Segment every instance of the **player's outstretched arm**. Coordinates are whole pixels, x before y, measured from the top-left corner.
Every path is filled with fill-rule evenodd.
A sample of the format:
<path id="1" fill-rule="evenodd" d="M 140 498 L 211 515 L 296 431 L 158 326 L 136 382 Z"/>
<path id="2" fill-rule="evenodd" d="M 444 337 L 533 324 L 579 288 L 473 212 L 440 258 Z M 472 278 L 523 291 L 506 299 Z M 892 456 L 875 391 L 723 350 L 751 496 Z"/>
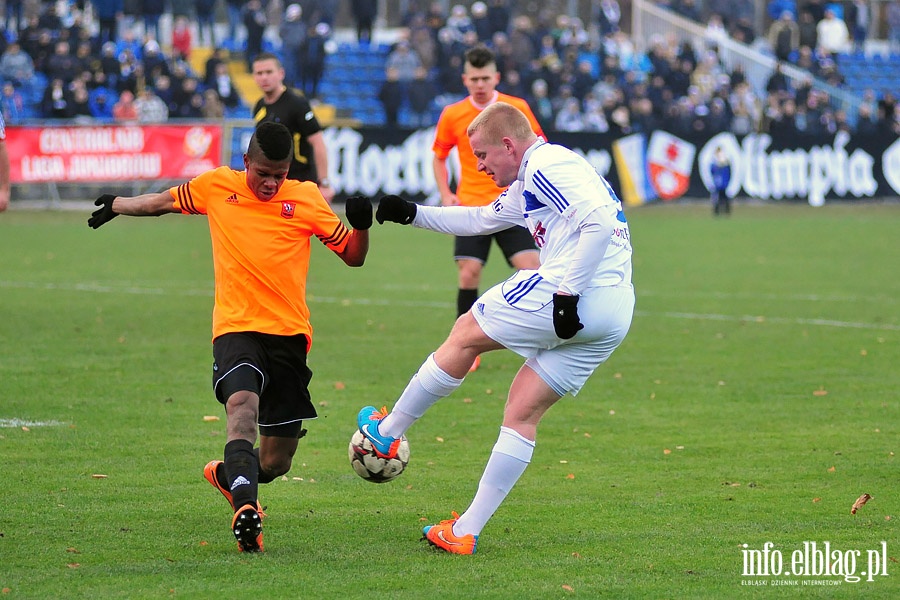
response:
<path id="1" fill-rule="evenodd" d="M 88 220 L 88 225 L 95 230 L 118 215 L 141 216 L 159 216 L 163 214 L 180 212 L 174 207 L 172 197 L 168 190 L 160 193 L 153 193 L 130 197 L 115 196 L 111 194 L 105 194 L 96 199 L 94 203 L 98 207 Z"/>
<path id="2" fill-rule="evenodd" d="M 363 265 L 369 248 L 369 232 L 373 219 L 373 207 L 370 199 L 363 196 L 352 196 L 347 199 L 345 206 L 345 215 L 352 228 L 348 241 L 343 252 L 337 254 L 348 266 L 355 267 Z"/>
<path id="3" fill-rule="evenodd" d="M 386 221 L 407 225 L 413 222 L 417 213 L 417 205 L 398 196 L 394 195 L 388 195 L 381 198 L 376 213 L 375 217 L 379 224 L 383 224 Z"/>

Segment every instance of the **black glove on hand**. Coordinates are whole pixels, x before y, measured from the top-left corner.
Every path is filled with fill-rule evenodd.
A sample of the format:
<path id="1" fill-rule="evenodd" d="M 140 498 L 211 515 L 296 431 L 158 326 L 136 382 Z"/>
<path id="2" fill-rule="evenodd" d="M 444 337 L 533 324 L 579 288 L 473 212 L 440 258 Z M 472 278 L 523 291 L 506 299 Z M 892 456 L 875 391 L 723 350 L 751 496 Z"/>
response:
<path id="1" fill-rule="evenodd" d="M 373 220 L 373 207 L 369 198 L 364 196 L 352 196 L 347 198 L 345 206 L 345 213 L 348 221 L 353 228 L 357 230 L 366 230 L 371 227 Z"/>
<path id="2" fill-rule="evenodd" d="M 94 204 L 100 208 L 94 211 L 88 220 L 88 224 L 91 228 L 95 229 L 119 215 L 113 211 L 112 205 L 116 196 L 111 194 L 104 194 L 95 200 Z"/>
<path id="3" fill-rule="evenodd" d="M 578 331 L 584 328 L 578 317 L 577 308 L 579 297 L 553 294 L 553 321 L 554 329 L 558 337 L 562 339 L 569 339 L 576 335 Z"/>
<path id="4" fill-rule="evenodd" d="M 395 195 L 388 195 L 381 198 L 376 213 L 376 219 L 379 224 L 389 221 L 405 225 L 412 223 L 417 213 L 417 204 L 403 199 Z"/>

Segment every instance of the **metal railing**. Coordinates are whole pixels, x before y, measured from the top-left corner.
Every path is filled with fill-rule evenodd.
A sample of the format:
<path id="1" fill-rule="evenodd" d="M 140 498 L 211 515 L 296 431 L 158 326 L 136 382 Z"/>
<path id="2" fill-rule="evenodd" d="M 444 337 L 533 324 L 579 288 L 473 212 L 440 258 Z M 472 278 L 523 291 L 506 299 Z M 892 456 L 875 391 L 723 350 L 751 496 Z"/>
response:
<path id="1" fill-rule="evenodd" d="M 673 33 L 682 41 L 690 41 L 696 52 L 701 53 L 709 49 L 705 27 L 695 22 L 684 18 L 647 0 L 632 0 L 632 38 L 638 51 L 647 52 L 650 39 L 657 35 L 666 36 Z M 724 67 L 730 71 L 740 64 L 752 89 L 761 100 L 766 97 L 766 85 L 778 62 L 773 56 L 765 54 L 747 45 L 728 38 L 718 43 L 718 54 Z M 845 111 L 850 122 L 855 124 L 859 107 L 863 101 L 860 97 L 844 89 L 836 87 L 789 63 L 781 63 L 783 73 L 795 88 L 809 81 L 812 87 L 828 94 L 833 108 Z"/>

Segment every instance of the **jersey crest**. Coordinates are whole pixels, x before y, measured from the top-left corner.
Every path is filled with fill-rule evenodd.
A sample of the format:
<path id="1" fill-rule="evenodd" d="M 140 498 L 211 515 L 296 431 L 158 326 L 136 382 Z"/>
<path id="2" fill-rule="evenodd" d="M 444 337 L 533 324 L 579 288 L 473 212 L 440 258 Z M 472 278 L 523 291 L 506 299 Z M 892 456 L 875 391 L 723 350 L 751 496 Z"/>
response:
<path id="1" fill-rule="evenodd" d="M 281 216 L 286 219 L 290 219 L 293 218 L 295 209 L 295 203 L 291 202 L 282 202 Z"/>

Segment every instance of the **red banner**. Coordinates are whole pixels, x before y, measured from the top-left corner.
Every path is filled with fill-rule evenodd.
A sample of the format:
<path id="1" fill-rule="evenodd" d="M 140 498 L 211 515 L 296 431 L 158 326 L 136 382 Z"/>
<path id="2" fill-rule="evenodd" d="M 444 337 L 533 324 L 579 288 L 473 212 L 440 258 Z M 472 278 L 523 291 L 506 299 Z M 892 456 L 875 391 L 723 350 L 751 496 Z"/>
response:
<path id="1" fill-rule="evenodd" d="M 8 127 L 6 141 L 11 164 L 11 183 L 82 182 L 106 182 L 165 179 L 187 180 L 201 173 L 221 165 L 222 127 L 217 125 L 174 125 L 140 126 L 17 127 Z"/>

